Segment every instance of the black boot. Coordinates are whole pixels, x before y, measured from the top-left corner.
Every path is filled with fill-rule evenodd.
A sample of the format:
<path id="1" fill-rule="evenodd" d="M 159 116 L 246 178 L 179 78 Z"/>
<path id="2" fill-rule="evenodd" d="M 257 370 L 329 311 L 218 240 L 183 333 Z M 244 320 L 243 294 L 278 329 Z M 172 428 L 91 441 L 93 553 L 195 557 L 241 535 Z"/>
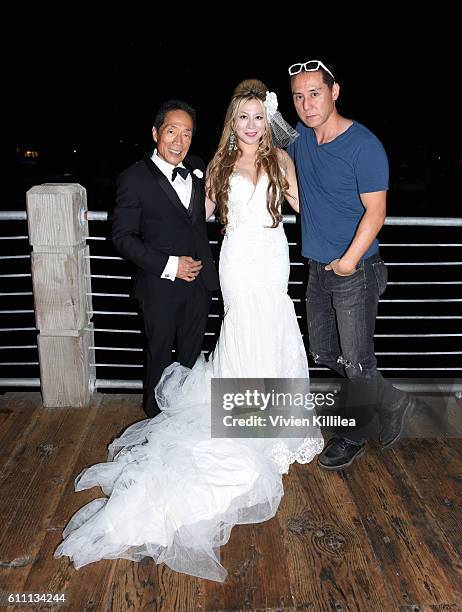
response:
<path id="1" fill-rule="evenodd" d="M 400 438 L 403 432 L 406 420 L 412 416 L 416 408 L 415 399 L 409 395 L 405 395 L 398 403 L 397 405 L 387 410 L 382 410 L 380 417 L 379 441 L 382 449 L 387 449 L 392 447 Z"/>
<path id="2" fill-rule="evenodd" d="M 335 437 L 330 439 L 326 446 L 319 456 L 318 459 L 318 463 L 322 468 L 330 470 L 335 470 L 349 467 L 357 457 L 361 456 L 365 451 L 365 442 L 361 444 L 354 444 L 343 438 Z"/>

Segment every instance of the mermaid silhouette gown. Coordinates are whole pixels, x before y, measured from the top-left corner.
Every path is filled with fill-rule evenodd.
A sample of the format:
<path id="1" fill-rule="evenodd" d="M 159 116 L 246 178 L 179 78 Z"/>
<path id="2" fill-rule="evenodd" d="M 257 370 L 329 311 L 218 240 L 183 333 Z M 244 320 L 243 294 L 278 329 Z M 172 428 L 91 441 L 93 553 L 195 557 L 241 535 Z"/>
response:
<path id="1" fill-rule="evenodd" d="M 155 392 L 163 412 L 154 418 L 135 423 L 110 445 L 108 461 L 83 470 L 74 483 L 76 491 L 99 486 L 107 497 L 94 500 L 79 510 L 70 520 L 63 533 L 63 539 L 54 556 L 70 556 L 76 568 L 103 559 L 125 558 L 138 561 L 147 555 L 179 572 L 223 582 L 228 574 L 219 561 L 219 548 L 228 542 L 233 525 L 265 521 L 274 516 L 283 495 L 282 476 L 293 462 L 308 463 L 323 447 L 323 440 L 318 428 L 310 438 L 259 439 L 210 437 L 211 411 L 210 388 L 212 378 L 308 378 L 308 368 L 306 355 L 292 301 L 287 293 L 290 266 L 288 245 L 282 223 L 270 229 L 271 219 L 266 207 L 267 176 L 261 176 L 256 186 L 243 176 L 234 172 L 230 179 L 228 225 L 221 249 L 219 270 L 225 313 L 217 345 L 208 362 L 201 355 L 191 370 L 175 362 L 165 370 Z"/>

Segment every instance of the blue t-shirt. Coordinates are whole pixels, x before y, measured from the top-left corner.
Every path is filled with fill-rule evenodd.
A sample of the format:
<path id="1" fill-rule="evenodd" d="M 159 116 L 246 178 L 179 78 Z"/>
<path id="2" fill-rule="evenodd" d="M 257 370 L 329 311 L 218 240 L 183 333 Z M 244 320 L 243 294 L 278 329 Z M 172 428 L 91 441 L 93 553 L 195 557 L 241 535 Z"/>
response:
<path id="1" fill-rule="evenodd" d="M 301 202 L 302 255 L 307 258 L 326 263 L 342 256 L 350 244 L 365 210 L 360 199 L 360 194 L 388 190 L 388 161 L 384 148 L 376 136 L 360 123 L 355 122 L 344 132 L 332 141 L 318 146 L 314 130 L 299 122 L 296 128 L 300 135 L 287 149 L 296 166 Z M 376 238 L 364 256 L 365 259 L 378 251 L 378 242 Z"/>

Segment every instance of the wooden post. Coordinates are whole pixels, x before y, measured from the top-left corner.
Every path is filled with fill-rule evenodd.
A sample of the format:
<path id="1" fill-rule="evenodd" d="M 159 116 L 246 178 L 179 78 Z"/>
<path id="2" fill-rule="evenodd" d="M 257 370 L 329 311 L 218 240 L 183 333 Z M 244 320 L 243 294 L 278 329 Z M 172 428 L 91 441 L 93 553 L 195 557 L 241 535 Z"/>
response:
<path id="1" fill-rule="evenodd" d="M 33 248 L 31 256 L 32 277 L 35 306 L 36 325 L 39 331 L 38 344 L 43 405 L 47 407 L 74 406 L 88 406 L 94 387 L 94 350 L 88 347 L 94 346 L 93 324 L 89 321 L 92 308 L 89 254 L 86 239 L 88 232 L 86 191 L 80 184 L 45 184 L 33 187 L 27 193 L 27 210 L 29 233 L 29 241 Z"/>

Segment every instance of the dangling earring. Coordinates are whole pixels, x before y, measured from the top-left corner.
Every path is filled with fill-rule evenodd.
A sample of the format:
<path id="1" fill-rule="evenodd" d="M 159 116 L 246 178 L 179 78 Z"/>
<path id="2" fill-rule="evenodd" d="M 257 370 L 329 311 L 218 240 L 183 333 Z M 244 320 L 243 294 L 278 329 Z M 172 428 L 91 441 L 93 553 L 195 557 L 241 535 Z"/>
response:
<path id="1" fill-rule="evenodd" d="M 229 139 L 228 152 L 236 151 L 238 147 L 237 148 L 236 140 L 234 132 L 231 132 Z"/>

